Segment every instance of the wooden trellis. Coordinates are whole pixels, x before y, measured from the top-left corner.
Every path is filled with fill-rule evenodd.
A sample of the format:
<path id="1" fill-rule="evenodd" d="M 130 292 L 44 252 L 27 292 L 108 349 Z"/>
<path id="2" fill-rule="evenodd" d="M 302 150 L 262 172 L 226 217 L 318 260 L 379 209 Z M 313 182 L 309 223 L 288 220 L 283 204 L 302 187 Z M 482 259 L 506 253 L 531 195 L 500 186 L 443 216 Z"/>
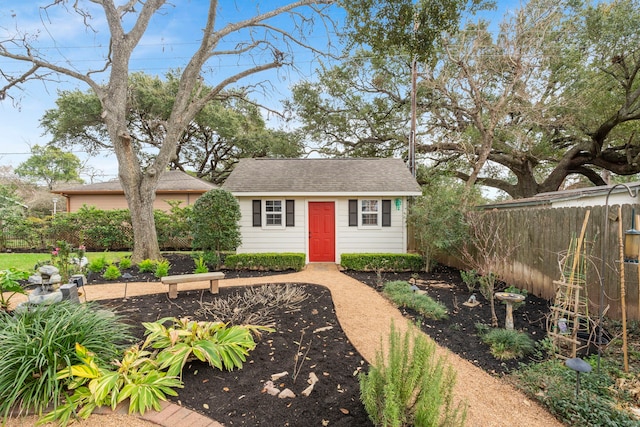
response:
<path id="1" fill-rule="evenodd" d="M 560 357 L 571 358 L 576 357 L 577 353 L 587 347 L 591 341 L 594 330 L 591 326 L 588 308 L 588 298 L 585 274 L 586 268 L 586 256 L 584 240 L 590 213 L 587 209 L 580 235 L 577 239 L 573 238 L 570 244 L 568 254 L 562 266 L 563 280 L 553 282 L 556 289 L 554 304 L 551 308 L 551 313 L 547 330 L 555 346 L 558 350 Z M 579 339 L 582 337 L 589 337 L 585 340 Z"/>

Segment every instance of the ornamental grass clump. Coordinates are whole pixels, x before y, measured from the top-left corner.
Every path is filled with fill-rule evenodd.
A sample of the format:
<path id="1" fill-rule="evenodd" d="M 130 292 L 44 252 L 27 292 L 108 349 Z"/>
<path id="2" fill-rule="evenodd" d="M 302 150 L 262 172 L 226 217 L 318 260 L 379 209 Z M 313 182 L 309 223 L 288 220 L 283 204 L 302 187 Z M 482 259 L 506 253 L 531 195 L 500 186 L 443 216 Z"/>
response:
<path id="1" fill-rule="evenodd" d="M 435 343 L 409 324 L 407 332 L 403 334 L 395 329 L 392 323 L 386 356 L 381 349 L 377 352 L 375 362 L 368 373 L 360 374 L 361 399 L 370 418 L 376 426 L 393 427 L 415 426 L 420 427 L 450 427 L 463 426 L 466 416 L 466 408 L 463 404 L 453 405 L 453 388 L 455 384 L 455 373 L 451 367 L 446 365 L 444 359 L 435 355 Z"/>
<path id="2" fill-rule="evenodd" d="M 132 261 L 130 257 L 124 257 L 119 260 L 118 266 L 121 270 L 130 268 L 132 264 Z"/>
<path id="3" fill-rule="evenodd" d="M 439 320 L 447 317 L 447 311 L 446 307 L 429 296 L 425 294 L 421 294 L 413 291 L 409 283 L 405 281 L 392 281 L 385 284 L 382 292 L 397 305 L 402 307 L 406 307 L 415 310 L 424 317 Z"/>
<path id="4" fill-rule="evenodd" d="M 0 313 L 0 384 L 0 412 L 5 419 L 9 416 L 13 408 L 19 413 L 26 411 L 42 412 L 49 404 L 58 405 L 65 388 L 56 378 L 57 371 L 78 362 L 75 350 L 76 343 L 80 343 L 94 353 L 97 365 L 104 366 L 119 355 L 125 344 L 131 340 L 128 326 L 120 322 L 120 318 L 110 312 L 100 309 L 94 304 L 76 304 L 66 301 L 50 305 L 33 307 L 12 314 Z"/>
<path id="5" fill-rule="evenodd" d="M 207 264 L 203 256 L 201 254 L 200 256 L 194 259 L 195 267 L 194 271 L 192 271 L 196 274 L 209 272 L 209 269 Z"/>
<path id="6" fill-rule="evenodd" d="M 499 329 L 493 329 L 481 335 L 482 341 L 490 346 L 491 353 L 497 360 L 508 360 L 517 358 L 521 358 L 532 353 L 535 349 L 535 341 L 529 337 L 526 333 L 515 330 Z"/>

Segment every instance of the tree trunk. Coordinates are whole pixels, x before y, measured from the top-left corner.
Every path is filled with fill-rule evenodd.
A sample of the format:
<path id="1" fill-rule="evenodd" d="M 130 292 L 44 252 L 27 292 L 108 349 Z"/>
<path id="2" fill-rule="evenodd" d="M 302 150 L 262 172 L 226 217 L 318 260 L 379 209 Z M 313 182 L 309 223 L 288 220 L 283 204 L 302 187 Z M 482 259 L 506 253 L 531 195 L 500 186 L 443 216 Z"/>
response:
<path id="1" fill-rule="evenodd" d="M 492 293 L 490 299 L 491 317 L 491 321 L 492 327 L 497 327 L 499 326 L 498 319 L 496 314 L 495 305 L 495 298 Z"/>
<path id="2" fill-rule="evenodd" d="M 134 240 L 131 260 L 136 263 L 146 259 L 159 260 L 161 256 L 157 237 L 154 214 L 154 207 L 155 193 L 160 174 L 154 166 L 147 167 L 145 171 L 141 166 L 132 147 L 131 140 L 125 127 L 117 138 L 119 143 L 115 145 L 119 166 L 119 177 L 130 212 Z"/>
<path id="3" fill-rule="evenodd" d="M 132 225 L 134 230 L 134 245 L 131 259 L 135 264 L 145 259 L 157 260 L 161 258 L 155 223 L 153 203 L 155 198 L 155 190 L 150 191 L 143 188 L 148 185 L 141 185 L 140 187 L 132 189 L 135 194 L 134 197 L 136 200 L 128 203 L 130 208 Z M 147 179 L 142 180 L 147 182 Z"/>

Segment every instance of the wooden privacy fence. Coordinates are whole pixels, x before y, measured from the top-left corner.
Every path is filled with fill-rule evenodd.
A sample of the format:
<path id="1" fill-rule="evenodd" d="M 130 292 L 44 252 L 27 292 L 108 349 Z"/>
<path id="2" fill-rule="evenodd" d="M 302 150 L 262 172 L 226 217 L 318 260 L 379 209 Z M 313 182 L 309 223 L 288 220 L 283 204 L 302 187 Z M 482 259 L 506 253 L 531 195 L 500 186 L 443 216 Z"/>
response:
<path id="1" fill-rule="evenodd" d="M 584 277 L 589 304 L 593 317 L 597 317 L 600 295 L 600 276 L 602 268 L 603 244 L 604 232 L 603 223 L 606 206 L 588 207 L 528 209 L 510 209 L 487 211 L 483 213 L 492 224 L 499 224 L 499 238 L 510 242 L 511 249 L 505 263 L 497 268 L 496 272 L 503 281 L 541 297 L 553 300 L 556 290 L 553 282 L 562 279 L 560 263 L 567 254 L 572 240 L 578 238 L 588 209 L 590 211 L 584 242 L 587 258 L 587 266 Z M 620 263 L 618 229 L 618 206 L 612 204 L 609 208 L 608 231 L 608 241 L 604 246 L 605 270 L 603 274 L 604 304 L 608 318 L 621 319 L 620 267 L 624 266 L 627 314 L 628 319 L 640 320 L 640 294 L 639 263 Z M 622 205 L 622 230 L 632 229 L 632 205 Z M 462 269 L 468 268 L 460 257 L 449 255 L 438 258 L 441 263 Z M 636 224 L 636 228 L 640 228 L 640 224 Z M 506 258 L 498 256 L 498 260 Z"/>

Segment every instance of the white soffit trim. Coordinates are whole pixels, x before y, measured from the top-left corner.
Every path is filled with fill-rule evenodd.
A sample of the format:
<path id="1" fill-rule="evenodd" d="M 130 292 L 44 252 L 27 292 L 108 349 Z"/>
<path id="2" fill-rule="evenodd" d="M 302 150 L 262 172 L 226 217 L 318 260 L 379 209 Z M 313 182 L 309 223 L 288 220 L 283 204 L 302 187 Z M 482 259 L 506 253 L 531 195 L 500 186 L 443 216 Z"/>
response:
<path id="1" fill-rule="evenodd" d="M 422 192 L 355 192 L 327 193 L 322 193 L 318 192 L 314 193 L 298 192 L 232 192 L 233 195 L 237 197 L 339 197 L 343 198 L 354 197 L 393 197 L 416 196 L 422 195 Z"/>

